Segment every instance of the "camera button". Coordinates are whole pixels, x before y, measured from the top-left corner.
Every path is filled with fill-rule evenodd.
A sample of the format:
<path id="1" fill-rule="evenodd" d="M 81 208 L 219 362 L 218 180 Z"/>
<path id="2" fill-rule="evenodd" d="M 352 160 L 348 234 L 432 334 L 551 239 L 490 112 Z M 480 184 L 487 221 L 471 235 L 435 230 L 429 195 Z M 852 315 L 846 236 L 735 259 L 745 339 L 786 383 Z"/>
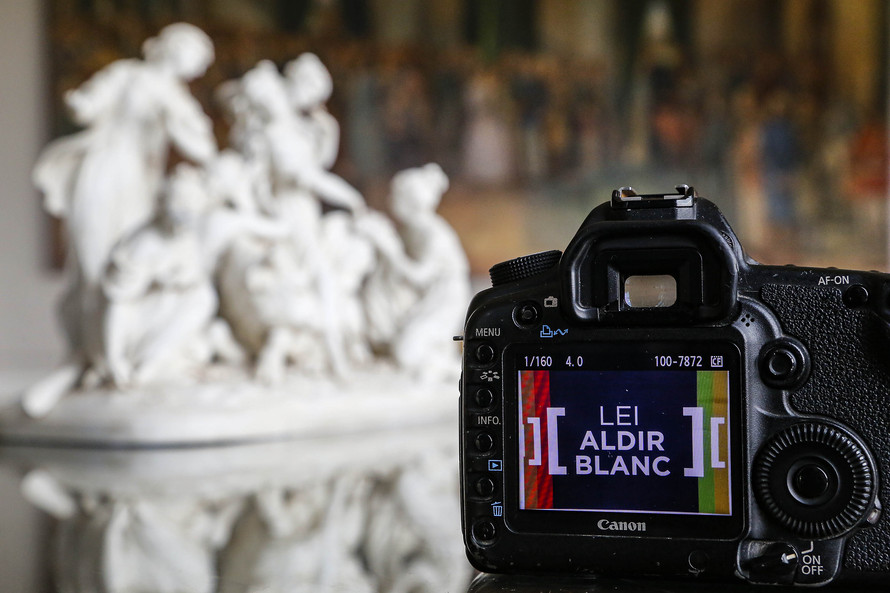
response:
<path id="1" fill-rule="evenodd" d="M 780 380 L 793 376 L 798 364 L 793 353 L 786 349 L 776 349 L 768 353 L 764 360 L 764 363 L 768 372 L 772 378 Z"/>
<path id="2" fill-rule="evenodd" d="M 541 310 L 537 304 L 533 302 L 526 302 L 516 306 L 513 311 L 512 316 L 515 325 L 520 328 L 528 328 L 537 325 L 541 318 Z"/>
<path id="3" fill-rule="evenodd" d="M 808 377 L 810 368 L 809 358 L 804 347 L 794 339 L 782 338 L 764 346 L 760 354 L 759 367 L 762 380 L 769 386 L 782 389 L 795 389 L 804 383 Z"/>
<path id="4" fill-rule="evenodd" d="M 472 535 L 478 544 L 489 544 L 493 542 L 497 535 L 497 529 L 494 523 L 489 520 L 479 520 L 472 525 Z"/>
<path id="5" fill-rule="evenodd" d="M 782 526 L 798 536 L 812 540 L 838 537 L 851 529 L 864 519 L 872 505 L 876 487 L 875 472 L 867 452 L 854 436 L 840 428 L 822 422 L 806 421 L 791 425 L 775 435 L 761 447 L 754 460 L 752 478 L 755 494 L 762 509 Z"/>
<path id="6" fill-rule="evenodd" d="M 805 504 L 812 504 L 823 497 L 829 489 L 831 482 L 828 474 L 825 469 L 814 463 L 808 463 L 793 471 L 789 481 L 792 493 L 799 500 Z"/>
<path id="7" fill-rule="evenodd" d="M 490 478 L 485 477 L 478 479 L 475 483 L 475 490 L 478 495 L 487 498 L 491 497 L 494 493 L 495 489 L 495 482 Z"/>
<path id="8" fill-rule="evenodd" d="M 496 356 L 496 352 L 493 346 L 489 344 L 480 344 L 475 351 L 475 357 L 477 361 L 482 364 L 488 364 L 494 361 Z"/>
<path id="9" fill-rule="evenodd" d="M 494 447 L 495 441 L 492 435 L 486 432 L 482 432 L 477 435 L 474 442 L 476 448 L 479 452 L 484 453 L 490 452 Z"/>
<path id="10" fill-rule="evenodd" d="M 486 388 L 481 388 L 476 391 L 475 396 L 475 402 L 479 408 L 487 408 L 491 406 L 494 402 L 494 394 L 490 389 Z"/>
<path id="11" fill-rule="evenodd" d="M 865 306 L 868 302 L 869 298 L 869 293 L 866 287 L 857 284 L 847 288 L 843 295 L 843 303 L 849 308 L 857 308 Z"/>
<path id="12" fill-rule="evenodd" d="M 710 558 L 707 552 L 703 550 L 695 550 L 689 554 L 688 559 L 690 570 L 693 574 L 699 574 L 706 571 L 710 562 Z"/>

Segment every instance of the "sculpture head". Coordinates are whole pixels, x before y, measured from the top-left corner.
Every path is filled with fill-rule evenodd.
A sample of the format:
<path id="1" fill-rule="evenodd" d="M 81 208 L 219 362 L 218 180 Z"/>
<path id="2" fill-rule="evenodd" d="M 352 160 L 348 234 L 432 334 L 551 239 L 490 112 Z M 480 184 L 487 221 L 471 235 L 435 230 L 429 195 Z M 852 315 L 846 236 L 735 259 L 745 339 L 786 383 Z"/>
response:
<path id="1" fill-rule="evenodd" d="M 146 61 L 168 68 L 177 76 L 186 80 L 191 80 L 204 74 L 214 58 L 214 48 L 211 40 L 201 29 L 186 23 L 176 23 L 166 27 L 156 36 L 145 41 L 142 48 Z"/>
<path id="2" fill-rule="evenodd" d="M 274 119 L 280 116 L 285 116 L 292 113 L 288 99 L 288 93 L 284 82 L 275 65 L 267 60 L 263 60 L 245 74 L 241 80 L 241 91 L 246 102 L 246 107 L 249 111 L 258 112 L 268 119 Z"/>
<path id="3" fill-rule="evenodd" d="M 287 83 L 287 87 L 291 102 L 294 108 L 301 110 L 314 108 L 322 104 L 329 99 L 333 90 L 333 82 L 330 73 L 318 57 L 312 53 L 304 53 L 286 65 L 284 71 Z"/>
<path id="4" fill-rule="evenodd" d="M 434 213 L 439 205 L 442 196 L 449 186 L 449 179 L 438 164 L 431 163 L 422 167 L 407 169 L 396 174 L 393 178 L 391 186 L 391 204 L 393 213 L 402 223 L 409 223 L 413 220 Z"/>
<path id="5" fill-rule="evenodd" d="M 164 205 L 164 216 L 171 225 L 175 228 L 188 225 L 200 217 L 207 209 L 210 203 L 210 199 L 205 178 L 201 170 L 190 164 L 182 163 L 176 167 L 173 173 L 167 181 Z"/>

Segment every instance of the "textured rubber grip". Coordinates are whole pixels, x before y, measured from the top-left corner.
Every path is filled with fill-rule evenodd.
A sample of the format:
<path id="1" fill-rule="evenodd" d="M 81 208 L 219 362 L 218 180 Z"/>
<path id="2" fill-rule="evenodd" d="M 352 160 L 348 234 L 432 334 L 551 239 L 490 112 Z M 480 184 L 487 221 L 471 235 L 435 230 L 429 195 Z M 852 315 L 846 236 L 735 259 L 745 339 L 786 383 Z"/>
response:
<path id="1" fill-rule="evenodd" d="M 879 471 L 879 498 L 885 505 L 890 503 L 890 353 L 890 326 L 871 310 L 845 306 L 840 288 L 786 285 L 764 285 L 761 290 L 762 298 L 777 314 L 785 330 L 804 344 L 810 352 L 812 368 L 809 380 L 791 395 L 792 407 L 801 412 L 833 418 L 850 427 L 865 441 L 876 461 Z M 886 512 L 876 525 L 857 531 L 848 541 L 844 562 L 845 571 L 890 573 L 890 517 Z"/>

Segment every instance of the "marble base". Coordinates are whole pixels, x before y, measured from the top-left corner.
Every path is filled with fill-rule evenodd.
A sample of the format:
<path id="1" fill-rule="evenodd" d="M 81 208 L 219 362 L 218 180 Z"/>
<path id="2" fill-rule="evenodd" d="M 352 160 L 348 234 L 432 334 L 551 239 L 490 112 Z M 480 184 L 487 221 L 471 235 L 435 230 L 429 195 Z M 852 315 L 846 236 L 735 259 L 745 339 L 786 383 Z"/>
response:
<path id="1" fill-rule="evenodd" d="M 17 402 L 9 401 L 0 408 L 0 440 L 17 443 L 120 447 L 143 447 L 221 444 L 287 438 L 300 438 L 421 426 L 456 418 L 458 393 L 455 384 L 419 384 L 410 377 L 390 371 L 355 373 L 348 383 L 338 383 L 329 379 L 290 377 L 281 385 L 267 386 L 245 378 L 225 378 L 182 386 L 151 387 L 122 391 L 108 390 L 75 391 L 63 398 L 47 416 L 37 419 L 28 417 Z"/>

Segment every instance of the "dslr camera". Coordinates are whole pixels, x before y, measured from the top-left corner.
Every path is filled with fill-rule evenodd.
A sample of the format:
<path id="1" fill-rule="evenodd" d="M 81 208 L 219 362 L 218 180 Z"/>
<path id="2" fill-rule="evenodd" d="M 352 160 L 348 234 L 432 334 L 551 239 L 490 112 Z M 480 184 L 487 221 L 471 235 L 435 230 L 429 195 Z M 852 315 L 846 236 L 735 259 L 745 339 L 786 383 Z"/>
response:
<path id="1" fill-rule="evenodd" d="M 462 518 L 465 547 L 472 564 L 482 572 L 686 576 L 778 584 L 819 585 L 838 581 L 885 582 L 890 569 L 890 522 L 881 513 L 881 501 L 890 498 L 890 274 L 759 264 L 746 256 L 735 234 L 714 204 L 697 196 L 691 186 L 679 186 L 673 194 L 639 195 L 629 187 L 614 191 L 610 201 L 592 210 L 564 252 L 548 251 L 499 263 L 490 270 L 492 287 L 474 296 L 465 325 L 460 401 Z"/>

